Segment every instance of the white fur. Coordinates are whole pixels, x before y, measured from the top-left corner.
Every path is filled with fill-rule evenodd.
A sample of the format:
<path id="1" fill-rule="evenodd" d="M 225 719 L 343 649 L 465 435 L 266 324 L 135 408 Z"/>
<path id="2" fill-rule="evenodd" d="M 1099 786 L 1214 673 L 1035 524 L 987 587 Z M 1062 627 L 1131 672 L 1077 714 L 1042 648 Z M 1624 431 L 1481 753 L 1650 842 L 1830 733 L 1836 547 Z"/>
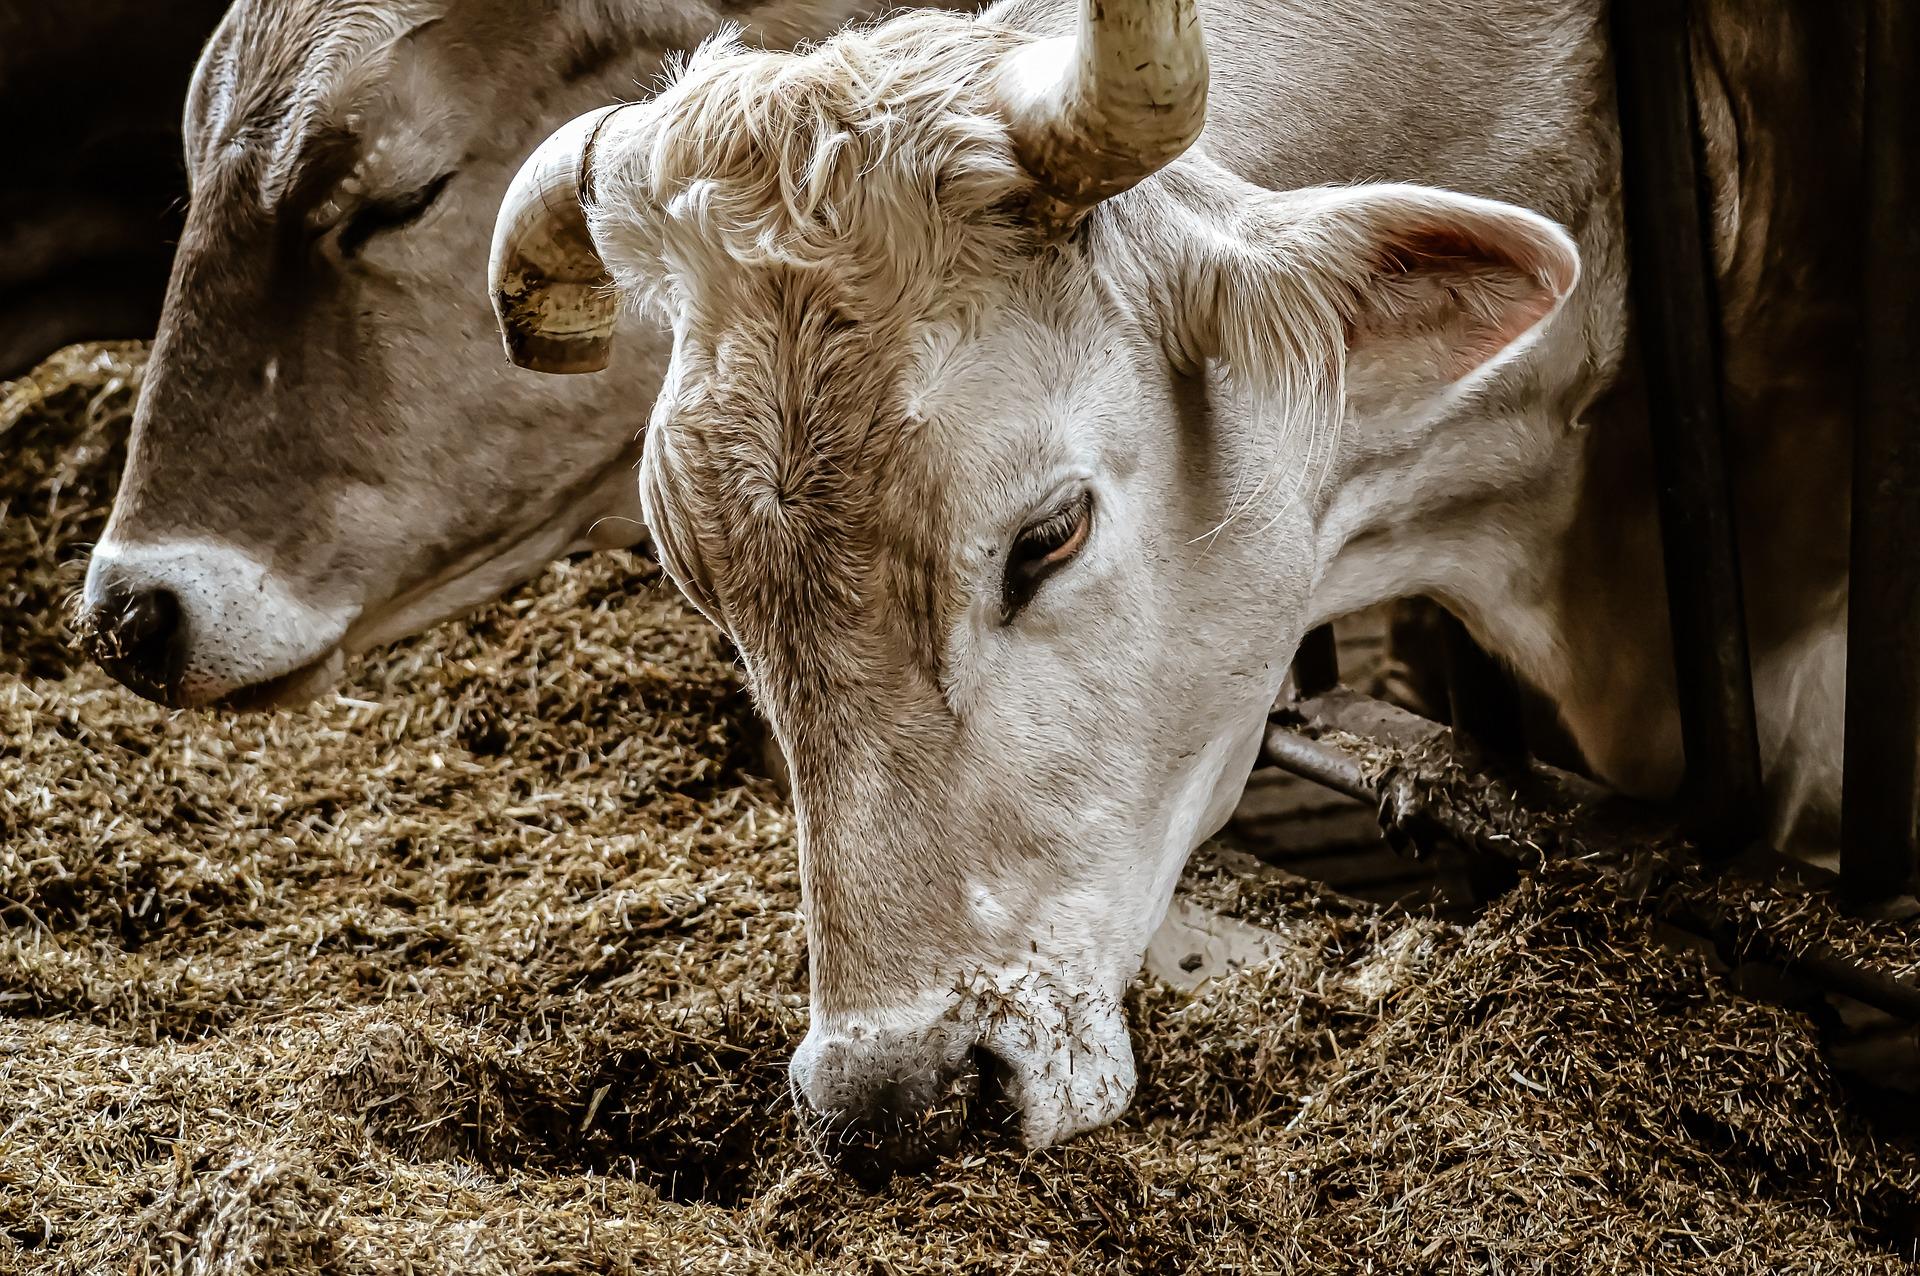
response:
<path id="1" fill-rule="evenodd" d="M 245 688 L 328 660 L 357 615 L 357 607 L 318 604 L 289 591 L 268 565 L 237 546 L 225 542 L 185 540 L 156 543 L 128 543 L 110 539 L 97 545 L 90 562 L 82 597 L 89 608 L 98 607 L 110 584 L 129 590 L 166 590 L 178 600 L 188 655 L 180 676 L 179 698 L 185 704 L 204 704 Z"/>

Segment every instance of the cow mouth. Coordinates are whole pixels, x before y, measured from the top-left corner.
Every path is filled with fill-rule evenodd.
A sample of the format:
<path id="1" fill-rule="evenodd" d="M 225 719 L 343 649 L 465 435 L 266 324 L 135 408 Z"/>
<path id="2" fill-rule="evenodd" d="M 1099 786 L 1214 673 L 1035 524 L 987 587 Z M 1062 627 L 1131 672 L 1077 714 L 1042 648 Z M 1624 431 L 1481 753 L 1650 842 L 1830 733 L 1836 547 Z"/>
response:
<path id="1" fill-rule="evenodd" d="M 523 568 L 522 553 L 530 537 L 522 537 L 477 562 L 462 562 L 394 595 L 370 611 L 364 611 L 338 640 L 296 668 L 201 701 L 202 706 L 228 712 L 259 712 L 303 707 L 327 693 L 344 679 L 348 657 L 390 645 L 481 606 L 531 574 Z M 504 563 L 515 564 L 506 574 L 492 575 L 489 571 Z M 464 588 L 471 582 L 478 586 L 470 591 Z"/>
<path id="2" fill-rule="evenodd" d="M 198 704 L 220 710 L 242 712 L 297 708 L 329 692 L 344 679 L 348 658 L 392 644 L 486 605 L 566 554 L 627 545 L 627 539 L 596 539 L 591 530 L 603 523 L 631 523 L 637 520 L 611 513 L 590 519 L 582 532 L 578 519 L 581 493 L 621 478 L 630 483 L 630 465 L 624 461 L 596 474 L 591 483 L 557 497 L 558 514 L 528 525 L 502 542 L 494 536 L 479 537 L 436 571 L 389 595 L 383 603 L 362 604 L 348 629 L 333 644 L 292 670 L 222 693 Z M 632 547 L 645 547 L 644 529 Z"/>
<path id="3" fill-rule="evenodd" d="M 207 707 L 230 712 L 262 712 L 276 709 L 298 707 L 314 700 L 338 683 L 345 671 L 345 650 L 337 644 L 312 660 L 286 673 L 235 690 L 210 701 Z"/>
<path id="4" fill-rule="evenodd" d="M 476 564 L 462 564 L 395 595 L 372 611 L 364 614 L 333 644 L 293 669 L 195 703 L 200 706 L 228 712 L 260 712 L 303 707 L 327 693 L 344 679 L 348 657 L 392 644 L 485 604 L 531 573 L 520 568 L 518 554 L 526 542 L 523 538 Z M 489 570 L 503 563 L 514 563 L 516 568 L 503 575 L 489 575 Z M 478 585 L 471 592 L 462 588 L 471 581 Z"/>
<path id="5" fill-rule="evenodd" d="M 537 544 L 545 528 L 541 528 L 477 559 L 460 562 L 395 595 L 363 614 L 336 643 L 293 670 L 229 691 L 209 701 L 209 707 L 227 711 L 248 712 L 298 708 L 319 698 L 343 681 L 349 656 L 385 647 L 484 605 L 539 570 L 527 570 L 526 562 L 537 557 L 539 566 L 551 561 L 567 546 Z"/>

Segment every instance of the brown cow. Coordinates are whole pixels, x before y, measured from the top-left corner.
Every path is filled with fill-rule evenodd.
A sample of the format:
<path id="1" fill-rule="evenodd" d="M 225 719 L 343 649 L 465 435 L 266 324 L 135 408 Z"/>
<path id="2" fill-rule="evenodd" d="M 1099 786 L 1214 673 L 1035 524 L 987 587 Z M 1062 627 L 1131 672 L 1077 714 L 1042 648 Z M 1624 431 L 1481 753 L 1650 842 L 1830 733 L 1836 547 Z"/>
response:
<path id="1" fill-rule="evenodd" d="M 632 468 L 666 354 L 664 335 L 637 319 L 629 338 L 640 353 L 615 378 L 567 383 L 516 370 L 500 358 L 481 284 L 484 246 L 500 196 L 518 163 L 554 126 L 590 104 L 644 95 L 669 55 L 730 24 L 771 45 L 822 34 L 871 8 L 870 0 L 463 0 L 240 0 L 221 23 L 194 76 L 184 126 L 192 198 L 115 508 L 89 569 L 80 621 L 94 656 L 131 688 L 173 705 L 297 700 L 332 684 L 350 655 L 486 601 L 569 550 L 643 540 Z"/>

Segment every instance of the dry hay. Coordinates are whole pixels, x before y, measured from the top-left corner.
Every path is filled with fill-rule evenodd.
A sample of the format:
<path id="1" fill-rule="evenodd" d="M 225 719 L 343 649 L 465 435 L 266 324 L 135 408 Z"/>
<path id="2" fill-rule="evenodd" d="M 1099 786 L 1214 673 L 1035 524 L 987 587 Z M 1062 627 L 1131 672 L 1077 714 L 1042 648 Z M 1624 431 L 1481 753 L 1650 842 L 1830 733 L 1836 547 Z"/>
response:
<path id="1" fill-rule="evenodd" d="M 981 1141 L 930 1173 L 868 1196 L 824 1167 L 787 1102 L 783 1064 L 805 1021 L 791 816 L 735 753 L 748 708 L 726 651 L 637 558 L 615 554 L 562 565 L 509 599 L 366 664 L 343 696 L 303 714 L 224 720 L 155 709 L 72 662 L 50 603 L 74 580 L 59 544 L 92 534 L 138 355 L 71 355 L 44 375 L 67 389 L 15 394 L 1 482 L 9 607 L 0 625 L 0 1271 L 51 1273 L 1002 1272 L 1914 1272 L 1920 1159 L 1908 1134 L 1871 1129 L 1846 1104 L 1804 1018 L 1733 996 L 1700 958 L 1661 948 L 1647 903 L 1625 882 L 1567 868 L 1533 878 L 1468 930 L 1330 900 L 1295 882 L 1251 883 L 1204 860 L 1188 877 L 1192 894 L 1288 934 L 1285 955 L 1188 995 L 1142 985 L 1130 1002 L 1145 1076 L 1138 1103 L 1118 1128 L 1036 1155 Z"/>

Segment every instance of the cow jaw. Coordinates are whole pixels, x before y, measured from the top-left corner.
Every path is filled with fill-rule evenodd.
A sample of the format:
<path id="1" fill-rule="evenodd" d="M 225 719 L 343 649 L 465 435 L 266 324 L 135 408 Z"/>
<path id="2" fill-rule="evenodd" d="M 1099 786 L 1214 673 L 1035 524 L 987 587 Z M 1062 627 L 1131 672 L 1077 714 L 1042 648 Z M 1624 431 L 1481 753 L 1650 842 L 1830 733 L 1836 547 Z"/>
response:
<path id="1" fill-rule="evenodd" d="M 354 654 L 380 647 L 482 606 L 538 572 L 545 564 L 574 553 L 639 545 L 647 541 L 646 529 L 638 516 L 638 503 L 629 459 L 624 455 L 598 476 L 591 494 L 578 506 L 566 503 L 558 513 L 514 536 L 490 541 L 449 563 L 364 616 L 346 636 L 345 645 Z"/>
<path id="2" fill-rule="evenodd" d="M 574 552 L 635 545 L 646 541 L 628 457 L 624 452 L 586 485 L 542 512 L 544 518 L 514 534 L 488 540 L 370 606 L 347 599 L 316 600 L 294 575 L 278 569 L 244 547 L 190 538 L 126 544 L 109 535 L 94 551 L 81 601 L 84 628 L 91 628 L 113 589 L 160 590 L 177 600 L 183 623 L 168 670 L 145 681 L 145 693 L 175 708 L 210 707 L 244 711 L 299 707 L 328 693 L 344 679 L 350 659 L 486 604 L 554 560 Z"/>
<path id="3" fill-rule="evenodd" d="M 317 699 L 337 686 L 344 676 L 347 665 L 347 651 L 336 645 L 316 659 L 284 675 L 245 687 L 220 697 L 212 703 L 217 708 L 239 712 L 260 711 L 283 707 L 297 707 Z"/>

